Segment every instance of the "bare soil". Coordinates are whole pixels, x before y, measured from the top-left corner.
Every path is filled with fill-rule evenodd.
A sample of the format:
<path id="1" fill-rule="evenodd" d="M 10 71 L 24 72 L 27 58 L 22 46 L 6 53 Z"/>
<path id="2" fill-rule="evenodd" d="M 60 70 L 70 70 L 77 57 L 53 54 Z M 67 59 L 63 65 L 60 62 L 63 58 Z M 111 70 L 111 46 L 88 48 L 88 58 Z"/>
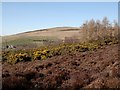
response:
<path id="1" fill-rule="evenodd" d="M 31 62 L 21 62 L 14 65 L 4 64 L 2 66 L 2 82 L 3 90 L 34 90 L 59 89 L 61 90 L 62 88 L 66 90 L 78 90 L 81 88 L 120 88 L 120 65 L 119 50 L 120 52 L 119 45 L 117 44 L 113 45 L 112 45 L 104 47 L 103 49 L 99 49 L 94 51 L 90 51 L 78 53 L 68 54 L 61 56 L 56 56 L 43 61 L 38 61 L 38 60 Z"/>

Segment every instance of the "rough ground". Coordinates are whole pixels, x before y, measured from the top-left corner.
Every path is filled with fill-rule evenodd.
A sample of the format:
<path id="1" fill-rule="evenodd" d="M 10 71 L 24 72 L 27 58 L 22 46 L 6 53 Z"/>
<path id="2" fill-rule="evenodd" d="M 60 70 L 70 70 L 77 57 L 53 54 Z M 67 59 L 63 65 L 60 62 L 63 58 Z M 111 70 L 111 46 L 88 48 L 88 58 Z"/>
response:
<path id="1" fill-rule="evenodd" d="M 106 48 L 95 50 L 97 51 L 92 51 L 77 53 L 66 55 L 60 56 L 56 56 L 46 60 L 42 61 L 37 61 L 20 63 L 13 65 L 3 64 L 3 68 L 2 66 L 3 71 L 2 76 L 3 86 L 3 90 L 36 90 L 51 89 L 62 88 L 66 90 L 76 90 L 80 88 L 120 88 L 120 62 L 119 53 L 120 49 L 118 48 L 118 44 L 114 45 L 104 47 Z"/>

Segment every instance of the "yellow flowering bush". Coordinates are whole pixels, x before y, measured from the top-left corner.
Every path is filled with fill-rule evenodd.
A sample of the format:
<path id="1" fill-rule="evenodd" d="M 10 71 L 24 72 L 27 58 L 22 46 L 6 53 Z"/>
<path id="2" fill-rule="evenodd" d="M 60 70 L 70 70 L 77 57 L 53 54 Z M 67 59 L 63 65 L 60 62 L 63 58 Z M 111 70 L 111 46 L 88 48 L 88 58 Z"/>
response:
<path id="1" fill-rule="evenodd" d="M 41 55 L 41 59 L 44 60 L 48 58 L 44 55 Z"/>
<path id="2" fill-rule="evenodd" d="M 16 55 L 12 55 L 12 54 L 8 56 L 8 58 L 7 63 L 12 64 L 14 64 L 18 62 L 16 57 L 14 56 Z"/>
<path id="3" fill-rule="evenodd" d="M 26 53 L 19 53 L 17 54 L 10 54 L 8 57 L 8 58 L 7 62 L 11 64 L 14 64 L 18 62 L 25 61 L 30 61 L 31 59 L 31 57 Z"/>
<path id="4" fill-rule="evenodd" d="M 41 59 L 41 51 L 37 51 L 33 53 L 34 57 L 34 59 L 39 59 L 37 60 Z"/>
<path id="5" fill-rule="evenodd" d="M 34 60 L 40 60 L 43 59 L 41 60 L 48 58 L 50 54 L 50 51 L 46 49 L 44 50 L 35 51 L 33 54 Z"/>
<path id="6" fill-rule="evenodd" d="M 19 61 L 30 61 L 31 59 L 27 53 L 18 53 L 20 54 L 16 54 L 15 57 L 18 58 Z"/>

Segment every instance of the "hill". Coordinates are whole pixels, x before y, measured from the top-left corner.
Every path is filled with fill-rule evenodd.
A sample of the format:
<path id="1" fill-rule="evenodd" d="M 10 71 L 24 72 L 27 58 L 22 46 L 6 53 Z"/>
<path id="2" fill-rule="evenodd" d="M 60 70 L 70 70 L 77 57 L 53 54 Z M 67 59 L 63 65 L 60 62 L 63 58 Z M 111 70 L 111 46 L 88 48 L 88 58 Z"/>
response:
<path id="1" fill-rule="evenodd" d="M 8 41 L 11 40 L 13 40 L 17 38 L 23 37 L 27 37 L 31 36 L 29 37 L 34 36 L 54 36 L 58 38 L 63 39 L 65 37 L 70 37 L 75 35 L 78 34 L 78 33 L 80 29 L 81 28 L 73 27 L 55 27 L 57 28 L 53 28 L 45 29 L 37 30 L 26 32 L 16 34 L 12 35 L 4 36 L 2 37 L 8 39 Z"/>
<path id="2" fill-rule="evenodd" d="M 4 36 L 2 37 L 3 41 L 2 39 L 3 43 L 3 47 L 5 44 L 11 45 L 28 44 L 34 43 L 34 41 L 45 40 L 62 40 L 66 37 L 68 37 L 79 36 L 80 34 L 79 35 L 80 28 L 74 27 L 58 27 L 54 28 L 44 29 L 31 31 L 17 34 L 6 36 Z M 38 43 L 40 44 L 39 41 Z"/>
<path id="3" fill-rule="evenodd" d="M 42 90 L 46 89 L 50 89 L 50 88 L 54 89 L 59 88 L 75 90 L 81 88 L 120 88 L 120 71 L 119 67 L 120 63 L 119 58 L 119 54 L 118 52 L 120 51 L 118 47 L 119 46 L 118 44 L 114 44 L 114 45 L 107 46 L 101 49 L 97 49 L 96 51 L 89 51 L 85 52 L 68 54 L 59 56 L 56 56 L 43 61 L 39 61 L 37 60 L 33 62 L 23 62 L 12 65 L 7 64 L 3 64 L 3 75 L 2 73 L 3 81 L 3 90 L 10 90 L 19 89 L 19 88 L 23 90 L 31 90 L 35 89 L 37 90 L 42 89 Z"/>

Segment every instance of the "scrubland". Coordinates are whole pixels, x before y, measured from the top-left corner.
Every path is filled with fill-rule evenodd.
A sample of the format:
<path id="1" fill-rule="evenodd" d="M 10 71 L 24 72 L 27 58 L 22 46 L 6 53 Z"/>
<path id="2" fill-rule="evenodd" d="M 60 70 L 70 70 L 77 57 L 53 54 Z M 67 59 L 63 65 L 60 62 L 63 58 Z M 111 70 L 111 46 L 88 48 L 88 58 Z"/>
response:
<path id="1" fill-rule="evenodd" d="M 30 48 L 12 49 L 6 49 L 1 52 L 2 56 L 2 82 L 3 90 L 40 90 L 53 89 L 78 90 L 81 88 L 103 88 L 107 89 L 112 88 L 120 88 L 120 65 L 119 50 L 120 52 L 119 45 L 119 27 L 116 21 L 114 21 L 114 25 L 110 24 L 108 19 L 106 17 L 101 21 L 98 20 L 94 21 L 93 19 L 84 23 L 78 30 L 76 35 L 77 36 L 73 35 L 69 37 L 65 36 L 64 39 L 56 41 L 43 43 L 44 44 L 37 47 Z M 62 30 L 67 32 L 73 30 L 77 31 L 76 30 L 72 28 L 72 29 Z"/>

